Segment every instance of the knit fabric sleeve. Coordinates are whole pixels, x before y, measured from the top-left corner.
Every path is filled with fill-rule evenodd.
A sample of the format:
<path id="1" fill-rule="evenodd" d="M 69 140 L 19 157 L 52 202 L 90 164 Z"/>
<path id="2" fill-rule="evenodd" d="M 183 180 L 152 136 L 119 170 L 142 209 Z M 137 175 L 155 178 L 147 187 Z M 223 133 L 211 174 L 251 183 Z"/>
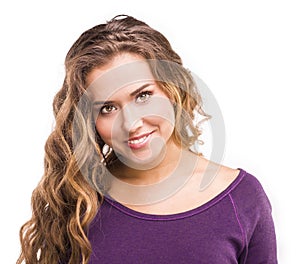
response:
<path id="1" fill-rule="evenodd" d="M 245 246 L 239 257 L 239 263 L 248 264 L 256 264 L 260 263 L 269 264 L 277 264 L 276 238 L 271 205 L 267 196 L 260 182 L 255 177 L 250 174 L 248 174 L 241 183 L 240 188 L 236 188 L 231 194 L 231 199 L 234 207 L 235 207 L 238 220 L 241 226 L 241 231 L 244 237 L 245 242 Z"/>

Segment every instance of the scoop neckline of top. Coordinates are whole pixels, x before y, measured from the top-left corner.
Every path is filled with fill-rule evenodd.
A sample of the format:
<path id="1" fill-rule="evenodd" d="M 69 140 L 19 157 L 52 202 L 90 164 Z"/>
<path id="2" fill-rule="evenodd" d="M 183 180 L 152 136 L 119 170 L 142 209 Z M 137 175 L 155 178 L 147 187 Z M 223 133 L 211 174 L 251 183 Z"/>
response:
<path id="1" fill-rule="evenodd" d="M 239 172 L 236 178 L 229 184 L 227 188 L 211 199 L 205 203 L 195 208 L 185 211 L 179 213 L 169 214 L 161 215 L 163 214 L 153 214 L 143 213 L 132 209 L 106 196 L 105 195 L 104 200 L 117 209 L 121 212 L 133 217 L 142 219 L 147 220 L 175 220 L 184 218 L 189 217 L 202 212 L 206 210 L 214 205 L 220 201 L 226 196 L 234 189 L 235 189 L 244 177 L 246 175 L 246 171 L 238 167 Z"/>

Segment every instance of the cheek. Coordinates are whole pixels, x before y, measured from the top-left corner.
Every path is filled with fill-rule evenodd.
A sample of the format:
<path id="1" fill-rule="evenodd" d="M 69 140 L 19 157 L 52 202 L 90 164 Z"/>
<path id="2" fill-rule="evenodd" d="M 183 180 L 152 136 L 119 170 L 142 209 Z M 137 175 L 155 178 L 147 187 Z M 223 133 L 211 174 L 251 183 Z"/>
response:
<path id="1" fill-rule="evenodd" d="M 96 129 L 98 133 L 102 139 L 106 144 L 111 145 L 111 138 L 112 130 L 112 126 L 110 122 L 103 122 L 102 120 L 98 119 L 96 122 Z"/>
<path id="2" fill-rule="evenodd" d="M 166 111 L 166 108 L 161 108 L 163 109 L 156 109 L 162 111 L 157 111 L 157 114 L 153 114 L 148 116 L 149 117 L 145 117 L 145 121 L 148 123 L 153 125 L 159 127 L 160 132 L 163 138 L 164 137 L 165 139 L 169 138 L 174 131 L 175 127 L 175 115 L 173 110 L 171 109 L 168 111 Z"/>
<path id="3" fill-rule="evenodd" d="M 162 97 L 157 97 L 152 99 L 150 103 L 145 106 L 142 107 L 140 111 L 139 111 L 141 115 L 148 116 L 156 116 L 159 121 L 160 118 L 160 123 L 162 123 L 166 122 L 170 125 L 174 126 L 175 122 L 175 115 L 174 108 L 172 104 L 168 98 Z"/>
<path id="4" fill-rule="evenodd" d="M 161 122 L 162 125 L 169 129 L 173 129 L 175 125 L 175 114 L 173 106 L 169 101 L 163 103 L 165 104 L 161 104 L 157 105 L 156 110 L 157 114 L 160 118 Z"/>
<path id="5" fill-rule="evenodd" d="M 163 118 L 160 119 L 160 126 L 162 133 L 163 131 L 163 136 L 167 138 L 171 136 L 173 134 L 175 127 L 174 121 L 173 117 L 170 117 L 170 115 L 167 119 Z"/>

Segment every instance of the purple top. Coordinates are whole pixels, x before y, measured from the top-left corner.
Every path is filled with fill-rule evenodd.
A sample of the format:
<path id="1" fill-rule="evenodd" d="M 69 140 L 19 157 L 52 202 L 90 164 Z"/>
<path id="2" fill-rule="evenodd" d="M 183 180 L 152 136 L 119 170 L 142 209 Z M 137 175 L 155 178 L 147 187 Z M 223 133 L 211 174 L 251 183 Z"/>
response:
<path id="1" fill-rule="evenodd" d="M 205 204 L 185 212 L 168 215 L 154 215 L 137 212 L 105 197 L 105 199 L 89 229 L 88 236 L 92 246 L 92 254 L 89 264 L 110 263 L 108 264 L 120 263 L 124 264 L 129 263 L 177 263 L 203 263 L 216 264 L 237 263 L 258 264 L 256 263 L 272 264 L 277 263 L 276 240 L 273 221 L 271 213 L 271 205 L 259 181 L 254 176 L 241 169 L 239 175 L 225 190 Z"/>

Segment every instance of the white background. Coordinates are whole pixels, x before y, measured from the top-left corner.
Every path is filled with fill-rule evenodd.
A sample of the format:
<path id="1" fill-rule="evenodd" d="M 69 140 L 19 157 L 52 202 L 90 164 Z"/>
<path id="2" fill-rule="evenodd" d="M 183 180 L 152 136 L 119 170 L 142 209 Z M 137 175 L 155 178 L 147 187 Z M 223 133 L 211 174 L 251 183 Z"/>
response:
<path id="1" fill-rule="evenodd" d="M 296 0 L 268 1 L 261 0 L 243 1 L 239 0 L 215 1 L 122 1 L 27 1 L 1 1 L 0 14 L 1 40 L 0 44 L 1 96 L 0 112 L 1 130 L 0 144 L 1 154 L 1 233 L 0 237 L 1 263 L 15 263 L 19 250 L 18 232 L 20 227 L 30 216 L 30 195 L 43 173 L 43 150 L 45 141 L 53 126 L 52 105 L 52 98 L 61 86 L 64 75 L 64 58 L 69 48 L 83 31 L 97 24 L 102 23 L 118 14 L 128 14 L 144 21 L 164 34 L 182 58 L 185 66 L 198 75 L 209 87 L 218 101 L 224 117 L 226 128 L 226 152 L 222 163 L 232 167 L 240 167 L 254 174 L 261 182 L 273 206 L 273 214 L 277 234 L 279 263 L 295 263 L 299 258 L 299 204 L 299 134 L 299 97 L 297 92 L 300 88 L 300 8 Z"/>

